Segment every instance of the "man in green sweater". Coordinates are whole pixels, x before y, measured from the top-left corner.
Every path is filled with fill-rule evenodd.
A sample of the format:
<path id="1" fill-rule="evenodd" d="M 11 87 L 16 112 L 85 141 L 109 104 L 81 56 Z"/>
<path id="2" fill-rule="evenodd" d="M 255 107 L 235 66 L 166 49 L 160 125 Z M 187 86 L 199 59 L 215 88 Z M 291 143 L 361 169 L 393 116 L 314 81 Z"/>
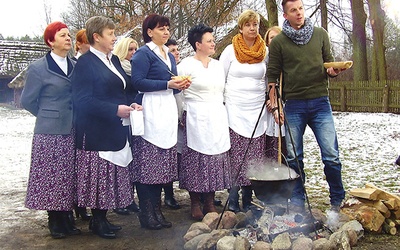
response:
<path id="1" fill-rule="evenodd" d="M 345 195 L 341 174 L 341 163 L 339 159 L 339 154 L 337 138 L 332 112 L 328 96 L 328 77 L 335 77 L 341 69 L 324 68 L 323 63 L 334 61 L 331 51 L 331 47 L 328 33 L 322 28 L 314 27 L 309 18 L 304 18 L 304 8 L 301 0 L 282 0 L 285 20 L 281 34 L 274 38 L 269 47 L 269 61 L 267 73 L 268 79 L 269 94 L 273 107 L 277 107 L 275 85 L 282 72 L 283 98 L 286 102 L 283 114 L 278 114 L 277 108 L 273 109 L 275 120 L 279 122 L 278 118 L 286 119 L 287 123 L 286 130 L 287 158 L 289 166 L 303 177 L 298 178 L 290 200 L 292 209 L 299 211 L 304 211 L 305 197 L 304 183 L 305 179 L 303 156 L 303 135 L 307 125 L 311 128 L 319 145 L 324 166 L 324 172 L 329 186 L 331 209 L 338 212 Z"/>

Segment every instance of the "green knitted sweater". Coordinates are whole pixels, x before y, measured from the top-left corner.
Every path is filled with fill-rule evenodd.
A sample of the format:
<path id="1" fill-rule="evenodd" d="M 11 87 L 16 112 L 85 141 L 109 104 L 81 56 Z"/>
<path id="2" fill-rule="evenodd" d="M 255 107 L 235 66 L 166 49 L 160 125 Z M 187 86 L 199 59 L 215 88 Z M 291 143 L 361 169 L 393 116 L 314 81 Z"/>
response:
<path id="1" fill-rule="evenodd" d="M 313 34 L 311 39 L 307 45 L 297 45 L 282 32 L 274 38 L 269 46 L 269 60 L 267 73 L 268 83 L 275 83 L 280 76 L 280 73 L 283 72 L 283 90 L 285 99 L 312 99 L 324 96 L 328 96 L 328 75 L 323 65 L 324 62 L 333 62 L 334 60 L 331 51 L 331 47 L 328 33 L 322 28 L 314 27 Z"/>

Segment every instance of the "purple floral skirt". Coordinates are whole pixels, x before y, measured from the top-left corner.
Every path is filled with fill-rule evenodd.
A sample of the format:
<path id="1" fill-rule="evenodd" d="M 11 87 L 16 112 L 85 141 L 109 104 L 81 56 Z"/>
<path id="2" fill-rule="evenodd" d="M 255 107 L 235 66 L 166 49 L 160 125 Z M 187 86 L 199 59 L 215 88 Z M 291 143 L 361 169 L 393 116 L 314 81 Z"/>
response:
<path id="1" fill-rule="evenodd" d="M 138 182 L 144 184 L 164 184 L 178 180 L 177 153 L 177 147 L 175 146 L 169 149 L 164 149 L 160 148 L 138 136 L 133 136 L 133 164 L 130 169 L 131 173 L 131 177 L 134 182 Z"/>
<path id="2" fill-rule="evenodd" d="M 31 158 L 31 164 L 27 189 L 27 194 L 25 204 L 27 208 L 41 210 L 68 211 L 72 210 L 76 201 L 76 172 L 74 168 L 74 139 L 72 134 L 66 135 L 34 134 L 33 138 Z"/>
<path id="3" fill-rule="evenodd" d="M 252 162 L 259 162 L 263 160 L 265 156 L 266 144 L 266 135 L 264 134 L 256 138 L 252 139 L 250 146 L 249 145 L 250 138 L 243 137 L 230 129 L 231 150 L 229 150 L 232 184 L 234 186 L 247 186 L 251 185 L 251 181 L 247 178 L 246 174 L 249 167 Z M 246 157 L 244 160 L 245 151 L 249 147 Z"/>
<path id="4" fill-rule="evenodd" d="M 179 184 L 180 188 L 188 190 L 190 192 L 198 192 L 202 193 L 220 191 L 231 187 L 230 183 L 231 179 L 230 175 L 229 158 L 228 151 L 217 155 L 206 155 L 198 152 L 192 149 L 187 146 L 187 137 L 186 128 L 183 131 L 183 140 L 182 155 L 179 173 Z M 183 117 L 185 120 L 185 115 Z"/>
<path id="5" fill-rule="evenodd" d="M 78 149 L 77 154 L 78 198 L 78 206 L 85 207 L 89 207 L 93 209 L 100 209 L 105 210 L 115 208 L 120 208 L 125 207 L 132 203 L 133 197 L 133 189 L 130 180 L 128 167 L 121 167 L 99 157 L 99 153 L 96 151 L 86 151 Z"/>

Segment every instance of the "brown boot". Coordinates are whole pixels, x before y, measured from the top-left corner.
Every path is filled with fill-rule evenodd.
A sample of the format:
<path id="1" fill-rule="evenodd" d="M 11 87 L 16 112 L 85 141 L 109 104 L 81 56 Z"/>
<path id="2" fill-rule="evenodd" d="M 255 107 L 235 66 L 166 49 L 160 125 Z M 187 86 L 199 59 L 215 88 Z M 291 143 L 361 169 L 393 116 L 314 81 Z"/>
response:
<path id="1" fill-rule="evenodd" d="M 191 214 L 192 218 L 199 221 L 203 219 L 204 215 L 201 210 L 200 205 L 200 193 L 190 192 L 189 191 L 191 202 Z"/>
<path id="2" fill-rule="evenodd" d="M 215 192 L 208 192 L 210 193 L 205 193 L 204 196 L 205 198 L 203 210 L 203 214 L 206 214 L 210 212 L 217 212 L 217 211 L 215 207 L 214 202 Z"/>

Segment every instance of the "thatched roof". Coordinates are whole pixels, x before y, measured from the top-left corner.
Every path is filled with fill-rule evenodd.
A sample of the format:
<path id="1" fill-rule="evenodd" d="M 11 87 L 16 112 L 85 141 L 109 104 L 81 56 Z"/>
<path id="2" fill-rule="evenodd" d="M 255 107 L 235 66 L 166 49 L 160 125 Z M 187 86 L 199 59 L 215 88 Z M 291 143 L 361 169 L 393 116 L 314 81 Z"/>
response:
<path id="1" fill-rule="evenodd" d="M 27 69 L 27 66 L 26 68 L 22 70 L 19 74 L 10 81 L 7 86 L 10 88 L 15 89 L 22 89 L 24 87 L 25 81 L 25 77 Z"/>

